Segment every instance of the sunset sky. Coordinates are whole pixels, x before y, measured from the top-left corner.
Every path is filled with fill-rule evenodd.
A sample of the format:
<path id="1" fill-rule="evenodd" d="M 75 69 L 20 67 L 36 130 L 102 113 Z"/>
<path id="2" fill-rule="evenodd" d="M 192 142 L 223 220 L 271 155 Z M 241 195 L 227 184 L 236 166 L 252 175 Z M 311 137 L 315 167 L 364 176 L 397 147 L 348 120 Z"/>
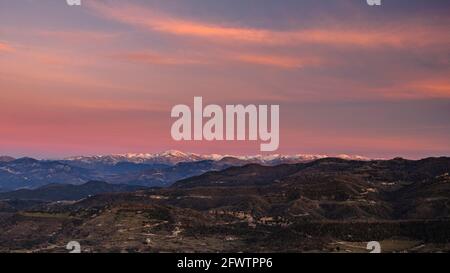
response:
<path id="1" fill-rule="evenodd" d="M 82 0 L 82 7 L 68 7 L 64 0 L 0 0 L 0 155 L 54 158 L 76 155 L 111 154 L 130 152 L 156 152 L 171 149 L 202 153 L 259 154 L 259 142 L 174 142 L 170 135 L 172 105 L 181 104 L 193 105 L 193 96 L 202 96 L 205 104 L 280 104 L 280 148 L 276 153 L 289 154 L 356 154 L 371 157 L 397 157 L 417 158 L 450 154 L 450 1 L 384 0 L 382 7 L 369 7 L 364 0 L 229 0 L 217 1 L 195 0 L 150 0 L 144 1 Z"/>

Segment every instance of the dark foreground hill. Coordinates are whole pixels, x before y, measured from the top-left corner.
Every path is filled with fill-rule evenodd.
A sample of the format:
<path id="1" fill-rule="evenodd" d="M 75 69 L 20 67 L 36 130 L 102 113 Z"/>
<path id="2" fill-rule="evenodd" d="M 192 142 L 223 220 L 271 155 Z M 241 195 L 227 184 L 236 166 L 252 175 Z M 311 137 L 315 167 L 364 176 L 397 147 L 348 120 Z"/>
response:
<path id="1" fill-rule="evenodd" d="M 53 184 L 47 185 L 34 190 L 25 189 L 9 192 L 0 193 L 0 200 L 19 200 L 50 201 L 74 201 L 89 197 L 90 196 L 106 193 L 131 192 L 141 190 L 147 187 L 126 185 L 118 184 L 109 184 L 105 182 L 97 181 L 91 181 L 81 185 Z"/>
<path id="2" fill-rule="evenodd" d="M 366 252 L 367 241 L 380 241 L 383 252 L 400 251 L 421 252 L 450 251 L 450 158 L 431 158 L 417 161 L 398 159 L 383 161 L 352 161 L 337 159 L 323 159 L 308 163 L 268 167 L 254 164 L 208 173 L 177 182 L 172 187 L 160 189 L 148 189 L 130 193 L 104 194 L 85 199 L 71 204 L 11 201 L 0 203 L 0 251 L 65 251 L 65 243 L 74 240 L 80 241 L 83 251 L 118 252 L 242 252 L 343 252 Z"/>

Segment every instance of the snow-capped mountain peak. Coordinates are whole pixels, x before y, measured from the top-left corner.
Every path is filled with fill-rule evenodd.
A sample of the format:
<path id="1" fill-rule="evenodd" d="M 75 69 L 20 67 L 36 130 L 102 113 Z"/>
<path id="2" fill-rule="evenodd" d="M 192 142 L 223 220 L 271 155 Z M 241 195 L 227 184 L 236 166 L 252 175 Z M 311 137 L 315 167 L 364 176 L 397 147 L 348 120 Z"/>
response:
<path id="1" fill-rule="evenodd" d="M 169 150 L 159 154 L 161 156 L 180 157 L 184 157 L 188 156 L 188 154 L 177 150 Z"/>

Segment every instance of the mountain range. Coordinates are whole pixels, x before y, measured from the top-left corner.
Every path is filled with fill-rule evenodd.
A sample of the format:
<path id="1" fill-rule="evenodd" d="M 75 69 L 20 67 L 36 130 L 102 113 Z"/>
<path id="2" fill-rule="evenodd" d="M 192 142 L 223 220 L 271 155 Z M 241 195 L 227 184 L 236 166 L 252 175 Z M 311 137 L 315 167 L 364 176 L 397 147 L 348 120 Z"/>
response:
<path id="1" fill-rule="evenodd" d="M 234 155 L 228 155 L 212 154 L 208 155 L 193 153 L 188 153 L 176 150 L 169 150 L 164 152 L 151 154 L 149 153 L 133 153 L 113 155 L 95 156 L 83 156 L 66 158 L 68 159 L 65 160 L 79 162 L 92 163 L 115 164 L 119 162 L 126 162 L 152 164 L 160 164 L 173 165 L 182 162 L 192 162 L 210 160 L 215 161 L 219 161 L 225 158 L 232 158 L 250 163 L 255 163 L 269 165 L 274 165 L 286 163 L 296 163 L 316 160 L 318 159 L 330 157 L 326 155 L 311 155 L 307 154 L 287 155 L 274 154 L 270 155 L 248 155 L 244 156 Z M 361 156 L 341 154 L 333 157 L 346 159 L 359 160 L 369 160 L 369 158 Z"/>
<path id="2" fill-rule="evenodd" d="M 288 156 L 284 155 L 254 156 L 202 155 L 171 150 L 163 153 L 151 154 L 133 154 L 80 157 L 74 157 L 57 160 L 38 160 L 31 158 L 24 158 L 16 159 L 5 156 L 0 157 L 0 191 L 7 191 L 21 189 L 33 189 L 54 183 L 79 185 L 92 180 L 105 181 L 109 183 L 118 184 L 138 185 L 152 187 L 157 186 L 164 187 L 170 185 L 178 180 L 198 175 L 210 171 L 222 170 L 232 166 L 240 166 L 248 164 L 274 165 L 290 163 L 308 162 L 327 157 L 323 155 L 298 155 Z M 368 160 L 364 157 L 341 155 L 341 158 L 349 159 Z"/>

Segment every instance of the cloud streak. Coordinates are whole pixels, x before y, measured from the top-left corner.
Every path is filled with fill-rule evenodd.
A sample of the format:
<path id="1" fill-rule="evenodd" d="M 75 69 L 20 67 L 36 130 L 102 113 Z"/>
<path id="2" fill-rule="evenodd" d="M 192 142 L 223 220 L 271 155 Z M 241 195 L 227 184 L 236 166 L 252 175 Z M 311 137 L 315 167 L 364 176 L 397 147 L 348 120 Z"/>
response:
<path id="1" fill-rule="evenodd" d="M 350 26 L 305 29 L 301 28 L 282 31 L 243 27 L 226 26 L 206 22 L 189 20 L 172 16 L 159 11 L 130 4 L 123 4 L 109 5 L 98 2 L 88 2 L 90 8 L 100 15 L 113 20 L 142 29 L 180 36 L 208 39 L 213 41 L 233 43 L 237 42 L 273 46 L 282 45 L 287 46 L 307 44 L 314 44 L 334 46 L 353 46 L 371 48 L 386 46 L 395 48 L 416 47 L 438 44 L 449 43 L 450 37 L 441 35 L 433 29 L 419 23 L 390 25 L 383 29 L 377 25 L 376 31 L 370 24 L 357 28 Z"/>
<path id="2" fill-rule="evenodd" d="M 423 80 L 414 80 L 410 82 L 405 83 L 380 90 L 383 94 L 385 98 L 396 99 L 430 99 L 445 98 L 450 99 L 450 82 L 448 79 L 436 78 L 431 79 Z"/>

